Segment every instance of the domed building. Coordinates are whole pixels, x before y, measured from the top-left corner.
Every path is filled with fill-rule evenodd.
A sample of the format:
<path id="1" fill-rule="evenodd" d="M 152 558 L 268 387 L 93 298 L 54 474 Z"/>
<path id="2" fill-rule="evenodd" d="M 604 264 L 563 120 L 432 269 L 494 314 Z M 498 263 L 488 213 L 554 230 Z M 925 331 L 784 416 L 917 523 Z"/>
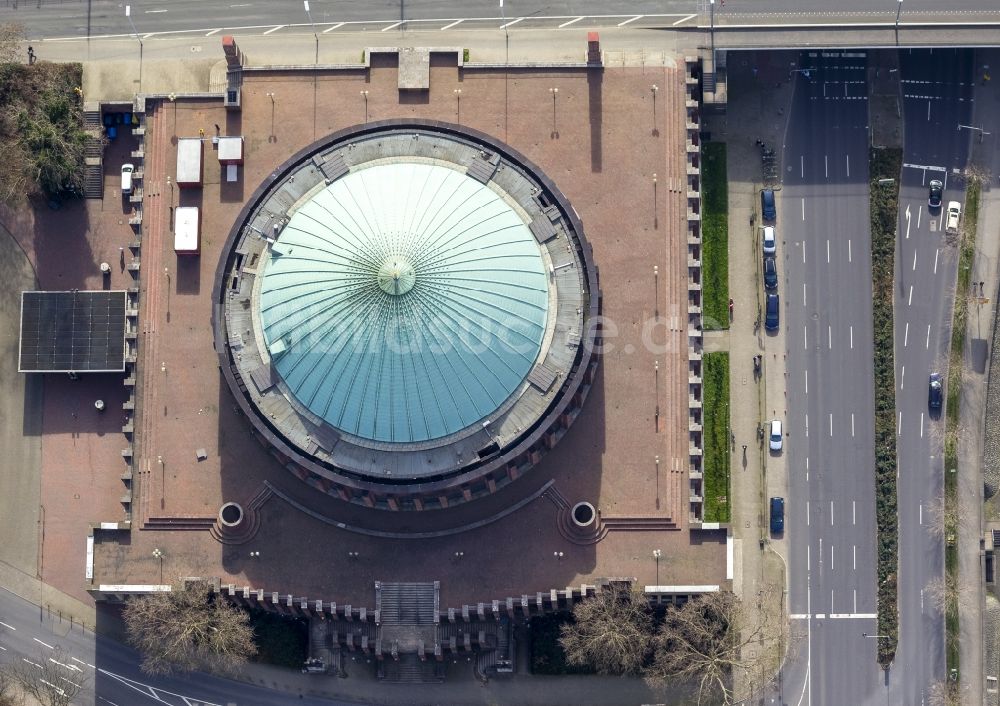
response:
<path id="1" fill-rule="evenodd" d="M 213 323 L 222 372 L 258 436 L 286 468 L 314 487 L 347 501 L 392 511 L 447 508 L 499 490 L 529 470 L 559 439 L 578 414 L 594 377 L 599 295 L 596 270 L 576 212 L 550 181 L 522 156 L 476 131 L 438 123 L 387 121 L 337 133 L 306 148 L 276 170 L 248 201 L 229 235 L 215 281 Z"/>

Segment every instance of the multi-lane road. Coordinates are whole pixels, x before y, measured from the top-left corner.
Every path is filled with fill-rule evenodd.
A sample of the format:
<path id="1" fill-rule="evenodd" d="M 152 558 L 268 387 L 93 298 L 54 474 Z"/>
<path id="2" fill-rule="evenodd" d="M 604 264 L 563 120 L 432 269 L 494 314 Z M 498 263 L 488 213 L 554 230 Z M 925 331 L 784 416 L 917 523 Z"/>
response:
<path id="1" fill-rule="evenodd" d="M 867 151 L 868 147 L 867 57 L 865 52 L 803 53 L 785 140 L 783 184 L 778 226 L 784 252 L 783 314 L 787 356 L 788 422 L 787 427 L 789 605 L 793 650 L 782 682 L 784 702 L 807 704 L 884 704 L 874 642 L 862 634 L 875 632 L 874 421 L 872 323 Z"/>
<path id="2" fill-rule="evenodd" d="M 930 531 L 929 525 L 942 519 L 932 510 L 942 501 L 944 416 L 928 409 L 928 378 L 931 371 L 946 375 L 958 254 L 957 239 L 944 234 L 943 214 L 949 200 L 964 202 L 964 183 L 959 176 L 966 166 L 970 132 L 957 126 L 971 123 L 974 71 L 972 50 L 903 51 L 900 67 L 904 125 L 904 163 L 900 190 L 896 269 L 895 344 L 898 426 L 899 610 L 901 639 L 889 680 L 901 703 L 923 703 L 932 684 L 945 679 L 944 624 L 942 613 L 928 589 L 943 576 L 943 548 L 941 536 Z M 928 182 L 936 178 L 945 184 L 943 208 L 931 211 L 928 206 Z M 900 669 L 905 669 L 906 679 L 894 678 Z"/>
<path id="3" fill-rule="evenodd" d="M 511 31 L 531 28 L 576 29 L 587 27 L 673 27 L 685 29 L 708 25 L 776 25 L 839 22 L 851 24 L 877 23 L 893 25 L 897 18 L 905 22 L 1000 22 L 1000 10 L 992 0 L 907 0 L 902 6 L 895 0 L 772 0 L 720 0 L 713 8 L 708 0 L 608 0 L 599 4 L 586 0 L 561 0 L 553 2 L 534 0 L 372 0 L 363 3 L 344 0 L 311 0 L 308 14 L 301 0 L 229 0 L 220 3 L 203 0 L 136 0 L 130 3 L 112 0 L 2 0 L 0 19 L 14 19 L 27 25 L 31 39 L 125 36 L 135 32 L 145 37 L 180 32 L 282 32 L 291 30 L 323 32 L 466 29 L 494 30 L 506 25 Z M 131 7 L 131 17 L 125 18 L 125 5 Z"/>
<path id="4" fill-rule="evenodd" d="M 904 52 L 899 71 L 905 131 L 895 283 L 895 350 L 898 422 L 899 594 L 900 641 L 894 664 L 884 673 L 876 663 L 876 585 L 871 278 L 867 151 L 870 140 L 866 52 L 804 53 L 787 130 L 778 227 L 784 249 L 783 312 L 787 353 L 788 423 L 788 513 L 789 609 L 794 643 L 780 683 L 781 698 L 790 704 L 925 704 L 934 684 L 945 680 L 943 619 L 928 590 L 943 574 L 942 539 L 929 530 L 942 492 L 943 417 L 928 410 L 928 374 L 945 371 L 957 255 L 956 239 L 944 237 L 940 211 L 928 212 L 928 182 L 935 177 L 946 183 L 944 199 L 963 201 L 963 184 L 957 175 L 965 166 L 970 135 L 957 125 L 969 123 L 974 68 L 971 50 Z"/>

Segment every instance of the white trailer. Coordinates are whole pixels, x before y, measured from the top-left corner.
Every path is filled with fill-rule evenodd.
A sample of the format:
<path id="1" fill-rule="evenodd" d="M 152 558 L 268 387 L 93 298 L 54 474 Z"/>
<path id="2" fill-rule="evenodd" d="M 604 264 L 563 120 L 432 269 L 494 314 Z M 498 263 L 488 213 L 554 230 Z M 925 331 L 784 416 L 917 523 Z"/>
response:
<path id="1" fill-rule="evenodd" d="M 174 239 L 174 250 L 177 255 L 198 255 L 200 251 L 200 213 L 198 207 L 176 207 L 175 212 Z"/>
<path id="2" fill-rule="evenodd" d="M 202 186 L 203 170 L 203 141 L 199 138 L 178 138 L 177 148 L 176 183 L 179 188 L 198 188 Z"/>

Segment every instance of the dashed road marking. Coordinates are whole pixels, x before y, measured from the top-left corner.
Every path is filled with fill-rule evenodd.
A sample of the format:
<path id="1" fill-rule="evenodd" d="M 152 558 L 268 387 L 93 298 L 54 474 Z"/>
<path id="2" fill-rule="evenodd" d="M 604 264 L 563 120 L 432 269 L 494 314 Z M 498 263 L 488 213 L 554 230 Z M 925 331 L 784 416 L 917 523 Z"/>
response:
<path id="1" fill-rule="evenodd" d="M 48 644 L 37 638 L 32 637 L 32 639 L 42 645 L 50 649 L 54 649 L 53 645 Z"/>

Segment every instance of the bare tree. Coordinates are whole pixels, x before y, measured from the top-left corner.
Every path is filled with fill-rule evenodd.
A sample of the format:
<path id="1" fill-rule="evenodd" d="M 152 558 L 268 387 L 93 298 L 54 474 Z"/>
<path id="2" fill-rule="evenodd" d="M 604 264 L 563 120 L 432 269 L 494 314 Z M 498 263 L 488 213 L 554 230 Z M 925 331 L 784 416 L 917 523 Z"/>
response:
<path id="1" fill-rule="evenodd" d="M 779 592 L 767 588 L 758 597 L 757 606 L 747 605 L 730 592 L 711 593 L 692 599 L 679 608 L 668 610 L 656 637 L 655 655 L 647 677 L 655 684 L 680 681 L 696 684 L 697 703 L 730 704 L 759 692 L 769 682 L 779 665 L 783 634 Z"/>
<path id="2" fill-rule="evenodd" d="M 24 25 L 15 22 L 0 23 L 0 64 L 5 63 L 17 62 L 21 54 L 20 44 L 26 38 Z"/>
<path id="3" fill-rule="evenodd" d="M 52 651 L 38 656 L 33 659 L 22 658 L 5 664 L 0 672 L 0 703 L 4 706 L 8 704 L 15 706 L 21 703 L 20 694 L 26 695 L 42 706 L 69 706 L 77 696 L 83 692 L 87 685 L 88 675 L 80 668 L 75 666 L 67 654 L 57 647 Z M 3 701 L 3 697 L 6 693 L 1 688 L 5 682 L 10 694 L 10 701 Z"/>
<path id="4" fill-rule="evenodd" d="M 165 674 L 198 670 L 228 673 L 235 671 L 257 652 L 248 613 L 215 594 L 207 582 L 199 581 L 175 587 L 172 591 L 141 596 L 129 600 L 123 612 L 129 643 L 143 655 L 141 669 L 148 674 Z"/>
<path id="5" fill-rule="evenodd" d="M 8 665 L 3 665 L 0 669 L 0 706 L 23 706 L 23 699 L 20 691 Z"/>
<path id="6" fill-rule="evenodd" d="M 635 674 L 640 672 L 651 648 L 653 631 L 648 601 L 644 594 L 630 584 L 615 582 L 605 587 L 596 595 L 577 604 L 573 611 L 575 622 L 561 626 L 560 643 L 570 664 L 591 666 L 600 674 Z"/>

